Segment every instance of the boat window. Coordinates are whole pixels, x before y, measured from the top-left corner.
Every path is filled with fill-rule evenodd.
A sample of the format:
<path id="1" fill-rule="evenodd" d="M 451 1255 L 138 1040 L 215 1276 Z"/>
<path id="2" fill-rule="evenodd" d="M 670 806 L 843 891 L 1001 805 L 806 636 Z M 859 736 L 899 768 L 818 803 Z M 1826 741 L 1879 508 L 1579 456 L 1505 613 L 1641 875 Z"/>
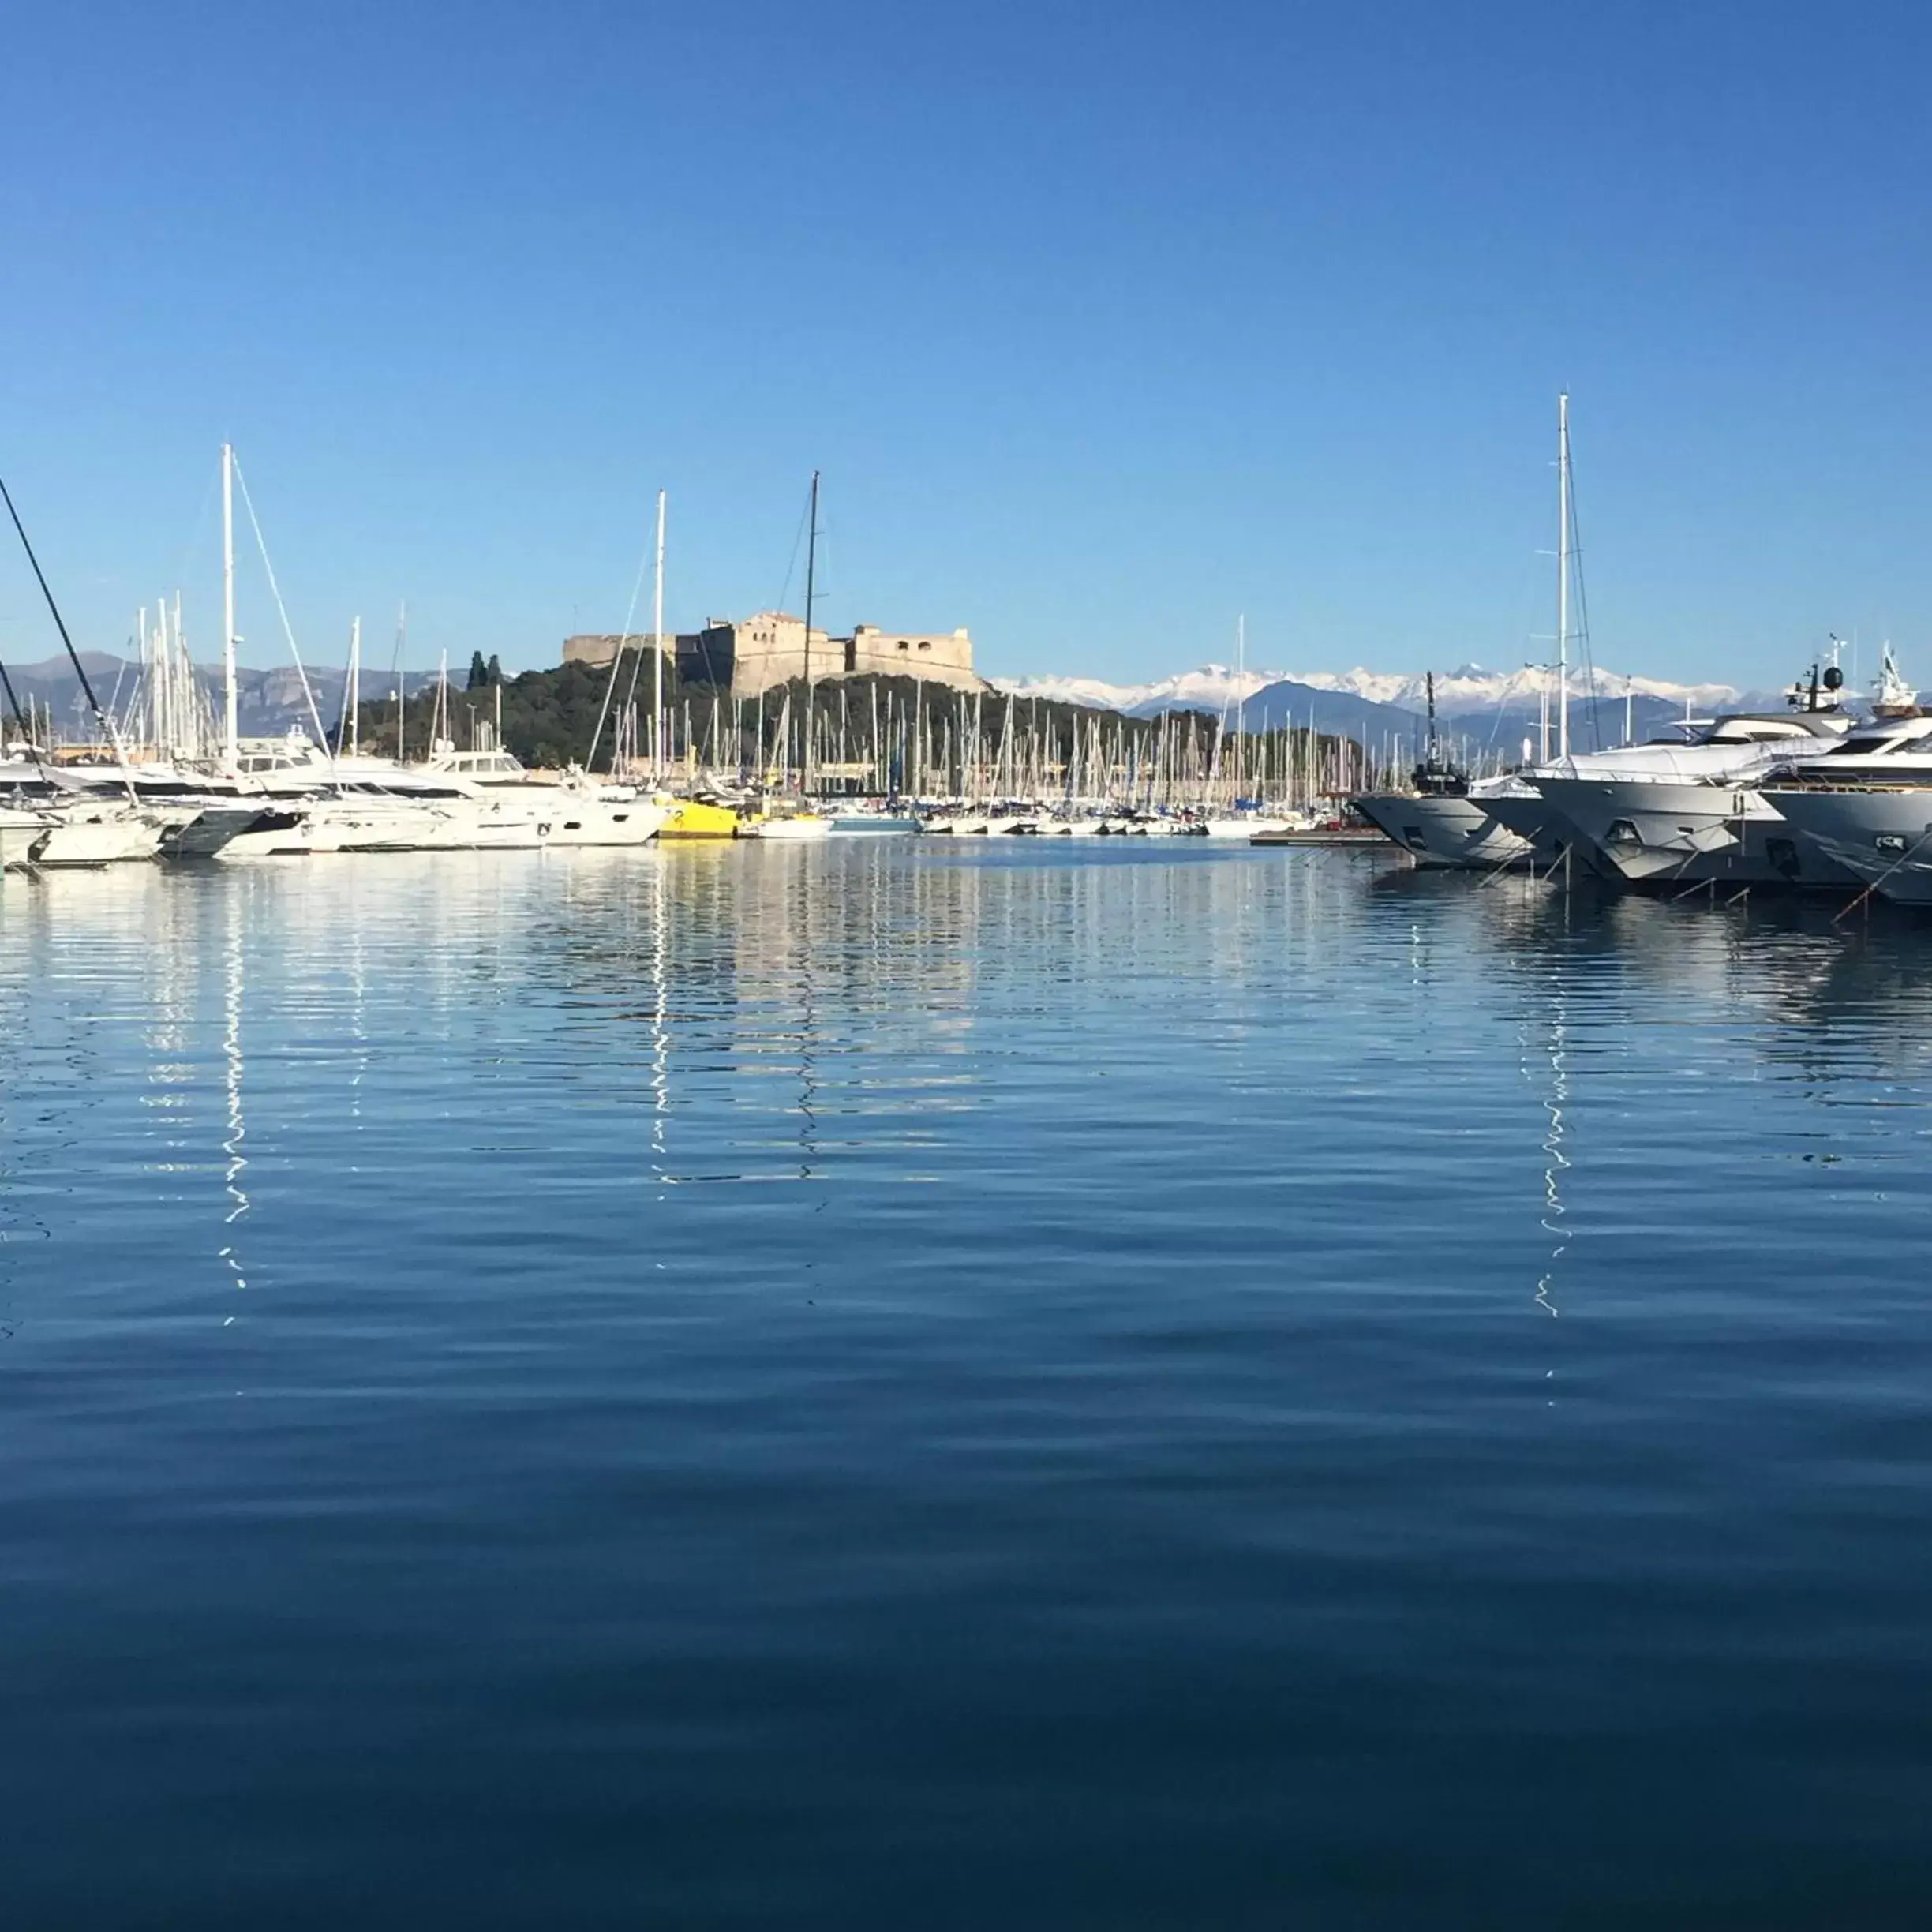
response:
<path id="1" fill-rule="evenodd" d="M 1712 734 L 1710 743 L 1750 743 L 1778 741 L 1811 736 L 1803 727 L 1769 721 L 1732 721 L 1720 725 Z"/>

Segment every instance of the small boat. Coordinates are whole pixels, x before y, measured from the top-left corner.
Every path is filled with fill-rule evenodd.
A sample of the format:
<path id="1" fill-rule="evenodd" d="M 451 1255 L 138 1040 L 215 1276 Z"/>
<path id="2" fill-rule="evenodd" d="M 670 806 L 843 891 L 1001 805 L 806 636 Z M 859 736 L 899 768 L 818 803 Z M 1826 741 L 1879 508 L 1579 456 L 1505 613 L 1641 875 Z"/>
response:
<path id="1" fill-rule="evenodd" d="M 829 835 L 833 822 L 813 813 L 802 812 L 792 814 L 766 818 L 742 828 L 742 835 L 769 841 L 799 842 L 819 839 Z"/>

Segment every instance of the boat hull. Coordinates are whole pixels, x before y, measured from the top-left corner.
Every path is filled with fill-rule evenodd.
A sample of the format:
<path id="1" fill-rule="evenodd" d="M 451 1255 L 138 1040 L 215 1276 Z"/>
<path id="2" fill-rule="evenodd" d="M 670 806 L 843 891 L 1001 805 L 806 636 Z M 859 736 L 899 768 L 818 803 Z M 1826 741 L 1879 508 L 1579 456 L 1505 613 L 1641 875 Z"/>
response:
<path id="1" fill-rule="evenodd" d="M 766 819 L 747 829 L 747 835 L 776 842 L 792 843 L 813 842 L 829 836 L 832 822 L 821 818 L 802 816 Z"/>
<path id="2" fill-rule="evenodd" d="M 1838 868 L 1853 884 L 1874 888 L 1881 897 L 1900 904 L 1932 906 L 1932 792 L 1918 790 L 1835 792 L 1795 788 L 1772 793 L 1784 821 L 1795 833 L 1802 852 L 1815 852 L 1821 859 Z"/>
<path id="3" fill-rule="evenodd" d="M 1539 778 L 1537 788 L 1588 844 L 1606 873 L 1632 885 L 1831 889 L 1856 883 L 1855 876 L 1820 847 L 1807 845 L 1763 794 L 1748 786 L 1642 781 Z"/>
<path id="4" fill-rule="evenodd" d="M 658 834 L 661 840 L 675 841 L 733 838 L 738 836 L 740 827 L 738 813 L 728 807 L 698 800 L 683 800 L 672 804 Z"/>
<path id="5" fill-rule="evenodd" d="M 1386 794 L 1359 796 L 1350 802 L 1418 866 L 1483 870 L 1531 864 L 1537 857 L 1537 847 L 1497 822 L 1483 800 L 1455 795 L 1428 796 Z"/>
<path id="6" fill-rule="evenodd" d="M 1566 859 L 1596 874 L 1607 871 L 1591 842 L 1541 792 L 1526 790 L 1484 799 L 1484 807 L 1500 825 L 1532 846 L 1537 864 L 1551 865 Z"/>
<path id="7" fill-rule="evenodd" d="M 36 867 L 86 867 L 148 860 L 156 858 L 167 826 L 162 818 L 130 810 L 124 814 L 104 813 L 62 819 L 47 828 L 28 848 L 25 856 Z"/>

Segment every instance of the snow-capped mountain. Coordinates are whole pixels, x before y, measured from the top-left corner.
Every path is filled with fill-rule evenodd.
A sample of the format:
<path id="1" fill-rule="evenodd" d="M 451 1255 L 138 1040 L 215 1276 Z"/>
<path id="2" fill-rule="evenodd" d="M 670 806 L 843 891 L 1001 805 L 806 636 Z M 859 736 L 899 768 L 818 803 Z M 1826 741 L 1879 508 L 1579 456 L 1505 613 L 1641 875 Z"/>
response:
<path id="1" fill-rule="evenodd" d="M 1287 674 L 1252 669 L 1238 676 L 1230 667 L 1210 663 L 1170 677 L 1141 684 L 1122 685 L 1092 679 L 1053 677 L 994 678 L 989 680 L 996 688 L 1023 698 L 1032 697 L 1138 713 L 1190 707 L 1215 711 L 1244 696 L 1251 696 Z"/>
<path id="2" fill-rule="evenodd" d="M 1455 716 L 1523 700 L 1537 700 L 1545 687 L 1554 695 L 1557 678 L 1552 669 L 1525 667 L 1513 672 L 1492 672 L 1472 662 L 1435 677 L 1435 695 L 1439 713 Z M 1637 675 L 1600 669 L 1592 682 L 1578 667 L 1572 666 L 1570 676 L 1571 694 L 1620 698 L 1628 693 L 1664 699 L 1702 713 L 1738 703 L 1743 695 L 1733 686 L 1715 683 L 1687 684 Z M 1287 680 L 1318 689 L 1345 691 L 1377 702 L 1414 709 L 1427 702 L 1425 674 L 1380 673 L 1358 668 L 1343 672 L 1286 673 Z"/>
<path id="3" fill-rule="evenodd" d="M 1112 709 L 1138 715 L 1185 707 L 1218 711 L 1282 683 L 1361 698 L 1372 703 L 1419 711 L 1427 702 L 1425 674 L 1380 672 L 1359 667 L 1342 672 L 1250 670 L 1238 675 L 1228 666 L 1211 663 L 1170 677 L 1140 684 L 1115 684 L 1095 679 L 1042 677 L 991 680 L 997 688 L 1019 695 Z M 1437 711 L 1445 717 L 1539 702 L 1543 685 L 1555 691 L 1555 673 L 1526 668 L 1506 673 L 1467 663 L 1435 679 Z M 1702 714 L 1738 704 L 1743 694 L 1730 685 L 1712 683 L 1687 684 L 1646 676 L 1599 670 L 1593 683 L 1597 695 L 1621 699 L 1627 693 L 1663 699 Z M 1586 695 L 1586 681 L 1580 670 L 1572 668 L 1571 686 L 1573 697 Z"/>

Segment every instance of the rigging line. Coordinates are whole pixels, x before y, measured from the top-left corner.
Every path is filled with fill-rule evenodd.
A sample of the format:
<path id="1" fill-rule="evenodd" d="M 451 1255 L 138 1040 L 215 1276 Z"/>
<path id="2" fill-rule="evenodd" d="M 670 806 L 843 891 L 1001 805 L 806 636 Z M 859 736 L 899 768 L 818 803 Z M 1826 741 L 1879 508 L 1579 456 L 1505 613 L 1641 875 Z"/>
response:
<path id="1" fill-rule="evenodd" d="M 1577 492 L 1573 462 L 1570 472 L 1569 510 L 1570 530 L 1567 535 L 1573 561 L 1575 596 L 1579 627 L 1577 635 L 1580 642 L 1592 701 L 1589 713 L 1593 750 L 1601 751 L 1601 690 L 1594 661 L 1588 611 L 1587 593 L 1580 537 Z"/>
<path id="2" fill-rule="evenodd" d="M 210 470 L 204 483 L 204 492 L 190 536 L 178 556 L 174 579 L 178 586 L 186 575 L 191 556 L 199 547 L 211 520 L 215 496 L 218 487 L 219 470 Z"/>
<path id="3" fill-rule="evenodd" d="M 604 727 L 609 712 L 624 653 L 633 634 L 633 622 L 652 551 L 648 543 L 641 559 L 626 616 L 624 629 L 612 662 L 612 668 L 585 763 L 586 772 L 592 771 Z"/>
<path id="4" fill-rule="evenodd" d="M 295 639 L 238 457 L 232 457 L 234 470 L 264 566 L 264 570 L 301 687 L 318 744 L 334 773 L 334 755 L 320 721 L 319 711 Z"/>
<path id="5" fill-rule="evenodd" d="M 783 612 L 785 599 L 788 597 L 790 584 L 797 565 L 799 551 L 803 543 L 807 522 L 811 514 L 809 496 L 807 508 L 802 513 L 795 537 L 794 545 L 782 586 L 774 610 Z"/>
<path id="6" fill-rule="evenodd" d="M 132 803 L 140 803 L 117 731 L 103 710 L 63 620 L 3 478 L 0 478 L 0 498 L 5 504 L 94 717 L 110 741 Z"/>
<path id="7" fill-rule="evenodd" d="M 664 720 L 654 717 L 653 725 L 652 777 L 660 785 L 662 780 Z M 632 714 L 643 654 L 641 645 L 635 657 L 623 709 L 625 714 Z M 661 632 L 653 632 L 652 649 L 661 658 L 663 639 Z M 641 560 L 638 582 L 633 594 L 633 605 L 640 593 L 645 566 Z M 646 552 L 647 557 L 655 552 L 655 534 Z M 616 777 L 614 748 L 612 777 Z M 675 680 L 675 650 L 672 660 Z M 661 602 L 661 580 L 658 589 Z"/>

